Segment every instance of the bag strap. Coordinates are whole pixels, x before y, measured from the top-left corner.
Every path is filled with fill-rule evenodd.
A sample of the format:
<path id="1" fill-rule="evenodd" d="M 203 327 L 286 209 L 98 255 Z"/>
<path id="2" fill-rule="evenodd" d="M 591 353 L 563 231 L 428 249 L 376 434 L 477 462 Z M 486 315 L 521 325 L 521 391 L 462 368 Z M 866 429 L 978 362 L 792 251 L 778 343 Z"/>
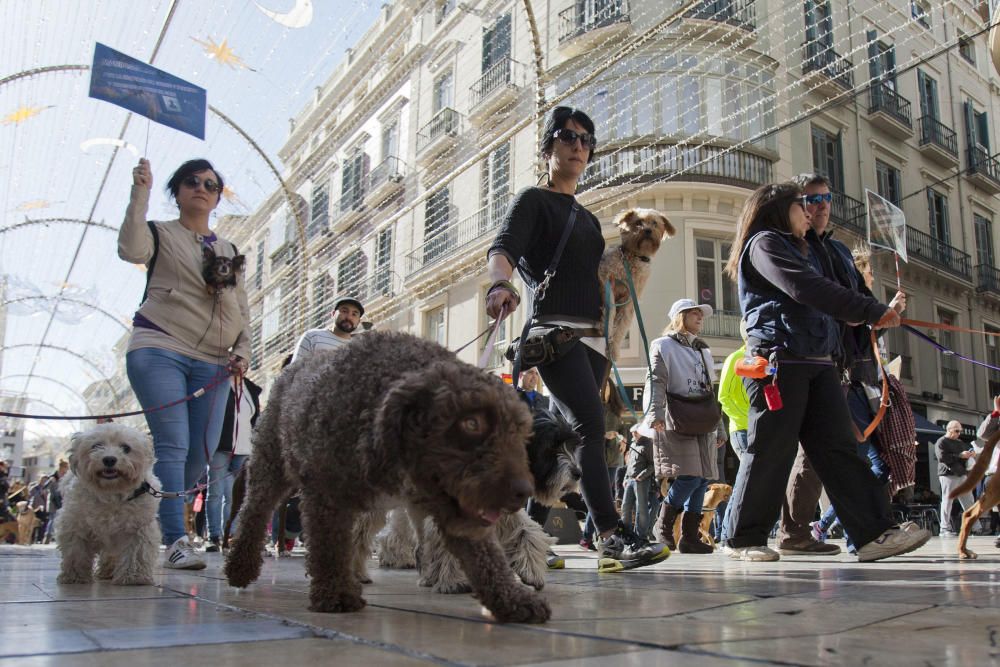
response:
<path id="1" fill-rule="evenodd" d="M 153 241 L 153 252 L 149 261 L 146 276 L 146 282 L 140 303 L 140 307 L 147 299 L 149 286 L 156 263 L 160 245 L 158 231 L 154 222 L 146 220 L 146 223 L 150 230 Z"/>
<path id="2" fill-rule="evenodd" d="M 574 227 L 579 209 L 579 204 L 574 201 L 565 227 L 552 259 L 545 271 L 543 279 L 535 289 L 533 297 L 532 314 L 526 318 L 520 337 L 521 343 L 518 347 L 513 364 L 513 386 L 516 391 L 519 385 L 519 379 L 522 363 L 522 350 L 523 344 L 530 330 L 531 324 L 538 312 L 539 304 L 544 298 L 550 281 L 554 277 L 563 252 Z"/>

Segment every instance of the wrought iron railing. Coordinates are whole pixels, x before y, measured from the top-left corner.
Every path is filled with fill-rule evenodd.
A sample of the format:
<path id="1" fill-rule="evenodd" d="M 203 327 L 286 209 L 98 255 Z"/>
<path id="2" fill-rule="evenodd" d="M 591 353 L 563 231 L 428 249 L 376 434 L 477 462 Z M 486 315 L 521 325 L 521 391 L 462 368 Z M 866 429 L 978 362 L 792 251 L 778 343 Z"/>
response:
<path id="1" fill-rule="evenodd" d="M 627 0 L 573 0 L 572 5 L 559 13 L 559 43 L 564 42 L 596 29 L 605 27 L 629 20 L 629 10 Z"/>
<path id="2" fill-rule="evenodd" d="M 470 88 L 471 106 L 475 107 L 496 91 L 508 86 L 519 87 L 524 84 L 524 69 L 522 64 L 515 61 L 507 56 L 490 67 Z"/>
<path id="3" fill-rule="evenodd" d="M 988 291 L 996 294 L 1000 294 L 1000 271 L 995 266 L 988 264 L 979 264 L 975 266 L 976 278 L 976 283 L 977 291 Z"/>
<path id="4" fill-rule="evenodd" d="M 388 182 L 399 182 L 405 177 L 406 171 L 406 167 L 404 162 L 396 156 L 390 156 L 385 159 L 368 174 L 368 191 L 370 192 L 380 187 Z"/>
<path id="5" fill-rule="evenodd" d="M 836 226 L 846 228 L 862 236 L 866 236 L 867 232 L 865 219 L 866 211 L 864 203 L 838 191 L 832 191 L 830 221 Z"/>
<path id="6" fill-rule="evenodd" d="M 497 196 L 488 204 L 471 215 L 437 230 L 409 253 L 405 257 L 405 273 L 407 277 L 426 267 L 436 263 L 452 255 L 466 245 L 477 240 L 496 229 L 502 219 L 512 195 L 507 193 L 501 196 Z"/>
<path id="7" fill-rule="evenodd" d="M 970 255 L 926 233 L 907 225 L 907 251 L 910 258 L 917 257 L 967 280 L 971 280 L 971 260 Z"/>
<path id="8" fill-rule="evenodd" d="M 751 32 L 756 28 L 756 13 L 755 0 L 704 0 L 685 13 L 685 18 L 714 21 L 735 26 Z"/>
<path id="9" fill-rule="evenodd" d="M 979 173 L 1000 186 L 1000 162 L 989 154 L 988 150 L 978 144 L 969 148 L 967 153 L 968 159 L 968 169 L 970 173 Z"/>
<path id="10" fill-rule="evenodd" d="M 652 180 L 673 180 L 711 182 L 755 188 L 773 180 L 772 161 L 765 157 L 744 151 L 711 146 L 678 147 L 672 144 L 658 146 L 625 148 L 597 156 L 587 169 L 579 185 L 579 191 L 600 187 L 607 187 L 629 182 L 644 182 Z"/>
<path id="11" fill-rule="evenodd" d="M 891 87 L 883 82 L 871 84 L 869 92 L 870 103 L 868 112 L 872 114 L 880 112 L 888 115 L 908 127 L 912 128 L 911 102 L 900 95 Z"/>
<path id="12" fill-rule="evenodd" d="M 839 55 L 835 50 L 816 40 L 804 43 L 803 66 L 803 73 L 821 72 L 842 87 L 848 90 L 853 90 L 853 80 L 852 63 Z"/>
<path id="13" fill-rule="evenodd" d="M 712 316 L 704 319 L 701 332 L 701 336 L 709 336 L 738 339 L 741 339 L 740 328 L 740 322 L 742 318 L 740 311 L 730 311 L 720 310 L 714 312 Z"/>
<path id="14" fill-rule="evenodd" d="M 919 119 L 920 137 L 919 145 L 933 144 L 938 146 L 958 158 L 957 136 L 956 132 L 933 117 L 924 115 Z"/>
<path id="15" fill-rule="evenodd" d="M 458 112 L 451 108 L 444 108 L 437 112 L 432 118 L 417 134 L 417 153 L 421 152 L 429 145 L 444 136 L 457 136 L 460 128 L 461 116 Z"/>

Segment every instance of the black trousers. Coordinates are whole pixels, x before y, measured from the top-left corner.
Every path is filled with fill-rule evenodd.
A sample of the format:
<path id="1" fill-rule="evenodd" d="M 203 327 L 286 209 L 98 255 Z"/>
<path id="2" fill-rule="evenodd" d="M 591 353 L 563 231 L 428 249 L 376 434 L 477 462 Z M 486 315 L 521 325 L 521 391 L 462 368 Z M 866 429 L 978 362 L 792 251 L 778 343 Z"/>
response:
<path id="1" fill-rule="evenodd" d="M 538 369 L 542 379 L 552 395 L 552 407 L 557 410 L 571 423 L 582 438 L 582 446 L 577 449 L 577 462 L 581 471 L 581 483 L 582 495 L 600 533 L 617 527 L 619 517 L 614 504 L 604 450 L 604 435 L 605 429 L 604 408 L 600 398 L 599 385 L 604 373 L 607 361 L 605 357 L 578 341 L 566 355 L 554 362 Z"/>
<path id="2" fill-rule="evenodd" d="M 732 497 L 728 526 L 728 545 L 735 548 L 766 545 L 770 532 L 778 518 L 787 483 L 800 442 L 827 492 L 846 532 L 858 548 L 875 539 L 894 523 L 886 489 L 857 454 L 857 444 L 851 425 L 851 419 L 837 371 L 832 365 L 779 363 L 778 384 L 783 403 L 781 411 L 768 411 L 763 389 L 771 381 L 743 379 L 750 400 L 748 450 L 742 457 Z"/>

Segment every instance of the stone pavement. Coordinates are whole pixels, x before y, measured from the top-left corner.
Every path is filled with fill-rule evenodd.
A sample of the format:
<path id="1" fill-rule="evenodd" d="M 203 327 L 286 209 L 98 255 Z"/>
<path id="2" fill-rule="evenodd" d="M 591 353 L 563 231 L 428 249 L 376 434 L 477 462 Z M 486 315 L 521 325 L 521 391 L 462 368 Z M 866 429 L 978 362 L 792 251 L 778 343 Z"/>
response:
<path id="1" fill-rule="evenodd" d="M 750 665 L 892 665 L 975 666 L 1000 665 L 1000 552 L 989 537 L 971 540 L 980 560 L 960 563 L 955 555 L 954 540 L 936 538 L 915 554 L 874 564 L 858 564 L 847 554 L 836 558 L 788 557 L 777 563 L 740 563 L 720 555 L 700 556 L 676 554 L 656 567 L 616 574 L 596 574 L 594 557 L 572 546 L 557 549 L 567 557 L 567 570 L 552 572 L 546 589 L 554 619 L 544 626 L 492 625 L 470 595 L 441 596 L 417 587 L 414 572 L 371 569 L 376 583 L 366 587 L 367 609 L 343 616 L 307 612 L 307 584 L 302 557 L 267 560 L 261 580 L 242 592 L 229 588 L 220 576 L 221 557 L 208 553 L 209 567 L 200 572 L 161 571 L 153 587 L 117 587 L 107 584 L 57 586 L 58 555 L 51 547 L 0 547 L 0 663 L 23 667 L 49 664 L 94 666 L 185 665 L 307 665 L 313 662 L 372 667 L 387 665 L 679 665 L 703 667 Z"/>

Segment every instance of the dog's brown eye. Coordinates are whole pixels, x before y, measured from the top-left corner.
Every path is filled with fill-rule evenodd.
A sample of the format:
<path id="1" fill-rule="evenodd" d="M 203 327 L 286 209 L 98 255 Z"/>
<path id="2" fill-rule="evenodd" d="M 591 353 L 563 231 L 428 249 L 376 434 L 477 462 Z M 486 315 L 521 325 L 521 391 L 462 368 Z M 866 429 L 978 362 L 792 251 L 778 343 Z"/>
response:
<path id="1" fill-rule="evenodd" d="M 121 446 L 121 448 L 122 452 L 126 454 L 130 453 L 131 449 L 130 445 L 125 444 Z"/>
<path id="2" fill-rule="evenodd" d="M 484 434 L 486 429 L 486 421 L 482 415 L 475 414 L 464 417 L 459 423 L 460 427 L 464 433 L 474 436 L 480 436 Z"/>

